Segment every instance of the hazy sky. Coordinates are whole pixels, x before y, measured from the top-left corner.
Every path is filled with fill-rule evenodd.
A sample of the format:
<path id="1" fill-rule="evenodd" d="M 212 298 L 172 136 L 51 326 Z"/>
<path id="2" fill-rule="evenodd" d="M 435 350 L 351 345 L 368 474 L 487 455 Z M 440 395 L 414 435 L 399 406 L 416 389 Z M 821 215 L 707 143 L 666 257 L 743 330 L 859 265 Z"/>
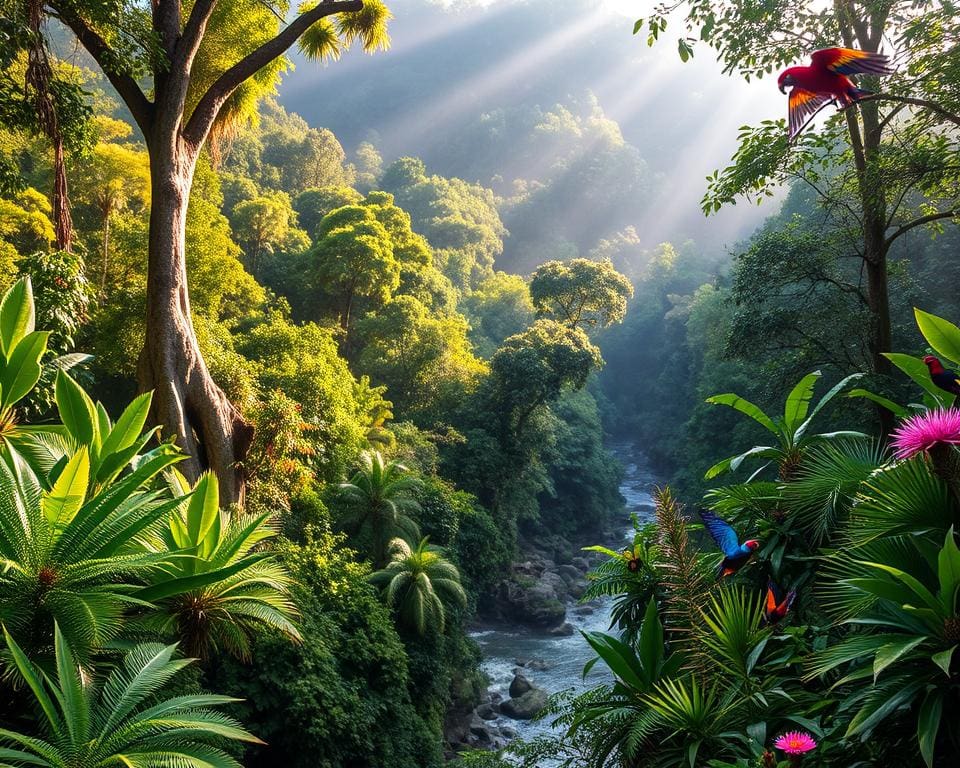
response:
<path id="1" fill-rule="evenodd" d="M 774 78 L 750 82 L 722 74 L 711 49 L 699 47 L 693 60 L 683 64 L 676 52 L 677 29 L 668 29 L 661 44 L 649 49 L 644 34 L 632 35 L 633 20 L 648 13 L 653 2 L 566 0 L 455 0 L 429 3 L 425 0 L 392 0 L 391 50 L 370 57 L 351 50 L 342 60 L 324 67 L 302 61 L 281 86 L 281 100 L 313 124 L 331 127 L 349 149 L 373 130 L 387 159 L 403 154 L 427 156 L 436 138 L 496 107 L 536 101 L 545 109 L 568 96 L 576 98 L 588 91 L 596 95 L 605 114 L 620 123 L 625 139 L 635 146 L 663 180 L 657 202 L 635 226 L 659 239 L 680 239 L 694 226 L 699 237 L 730 243 L 772 210 L 743 203 L 710 219 L 705 230 L 698 209 L 707 174 L 726 164 L 735 149 L 739 126 L 785 115 L 787 99 L 778 92 Z"/>

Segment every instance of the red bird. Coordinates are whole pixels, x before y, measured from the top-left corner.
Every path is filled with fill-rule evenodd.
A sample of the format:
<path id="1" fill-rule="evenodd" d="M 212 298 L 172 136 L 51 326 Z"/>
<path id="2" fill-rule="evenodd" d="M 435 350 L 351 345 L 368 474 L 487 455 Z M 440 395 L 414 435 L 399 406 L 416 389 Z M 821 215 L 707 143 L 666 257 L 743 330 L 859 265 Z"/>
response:
<path id="1" fill-rule="evenodd" d="M 923 362 L 927 365 L 931 379 L 936 386 L 955 395 L 960 395 L 960 375 L 954 371 L 945 369 L 939 359 L 932 355 L 928 355 L 923 358 Z"/>
<path id="2" fill-rule="evenodd" d="M 807 119 L 832 100 L 841 110 L 871 94 L 857 87 L 849 76 L 862 74 L 888 75 L 893 73 L 888 57 L 881 54 L 847 48 L 829 48 L 813 52 L 810 66 L 796 66 L 784 70 L 778 78 L 778 87 L 782 93 L 786 93 L 785 88 L 791 87 L 789 98 L 789 138 L 791 142 L 802 129 Z"/>

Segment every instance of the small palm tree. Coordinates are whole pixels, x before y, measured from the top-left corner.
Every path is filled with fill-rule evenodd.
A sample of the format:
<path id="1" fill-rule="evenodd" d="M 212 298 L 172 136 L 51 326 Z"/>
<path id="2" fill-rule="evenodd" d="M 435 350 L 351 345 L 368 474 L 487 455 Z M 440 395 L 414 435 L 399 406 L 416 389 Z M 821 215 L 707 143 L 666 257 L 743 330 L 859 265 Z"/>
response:
<path id="1" fill-rule="evenodd" d="M 168 768 L 240 768 L 240 764 L 215 744 L 226 740 L 261 743 L 236 721 L 212 708 L 237 701 L 231 697 L 203 694 L 164 699 L 161 690 L 181 670 L 193 661 L 189 659 L 173 660 L 175 645 L 146 644 L 135 647 L 114 669 L 102 686 L 97 686 L 81 668 L 59 628 L 55 627 L 56 676 L 55 680 L 33 664 L 5 630 L 6 643 L 18 672 L 29 688 L 38 706 L 38 734 L 27 734 L 0 728 L 0 765 L 13 767 L 42 766 L 61 768 L 113 768 L 117 766 Z"/>
<path id="2" fill-rule="evenodd" d="M 349 503 L 349 509 L 340 521 L 344 526 L 359 529 L 369 529 L 372 537 L 372 559 L 375 568 L 383 568 L 388 560 L 388 548 L 392 540 L 398 536 L 410 542 L 419 540 L 419 527 L 406 512 L 419 510 L 419 505 L 412 494 L 423 485 L 419 479 L 411 475 L 405 466 L 393 460 L 386 462 L 378 450 L 362 453 L 361 459 L 362 465 L 349 482 L 339 485 L 340 496 Z"/>
<path id="3" fill-rule="evenodd" d="M 710 468 L 705 475 L 706 479 L 711 479 L 726 471 L 735 471 L 748 458 L 774 459 L 778 465 L 780 480 L 791 480 L 801 463 L 807 448 L 812 444 L 838 438 L 862 438 L 867 436 L 859 432 L 845 431 L 807 435 L 807 431 L 815 416 L 849 383 L 859 378 L 863 374 L 853 374 L 845 378 L 824 394 L 811 411 L 810 405 L 816 383 L 822 374 L 818 370 L 802 378 L 788 395 L 782 417 L 771 417 L 753 403 L 734 393 L 719 394 L 706 399 L 708 403 L 728 406 L 753 419 L 769 431 L 776 439 L 776 444 L 756 446 L 738 455 L 722 460 Z"/>
<path id="4" fill-rule="evenodd" d="M 465 607 L 467 599 L 456 566 L 444 558 L 440 548 L 429 545 L 427 538 L 423 538 L 413 550 L 403 539 L 394 539 L 390 544 L 392 559 L 387 567 L 370 575 L 370 581 L 383 589 L 387 605 L 396 608 L 401 622 L 423 636 L 430 629 L 440 634 L 444 631 L 446 615 L 445 603 L 452 603 Z"/>
<path id="5" fill-rule="evenodd" d="M 220 509 L 217 477 L 209 473 L 202 475 L 192 489 L 180 473 L 170 470 L 171 488 L 182 504 L 170 516 L 168 525 L 152 544 L 158 553 L 181 552 L 192 556 L 168 559 L 151 574 L 151 584 L 134 595 L 139 599 L 152 603 L 157 610 L 148 612 L 143 620 L 148 627 L 176 637 L 189 655 L 204 659 L 221 649 L 243 659 L 249 658 L 251 636 L 266 627 L 276 628 L 295 640 L 301 637 L 292 622 L 297 612 L 289 594 L 290 577 L 269 550 L 258 549 L 260 544 L 277 534 L 268 522 L 269 514 L 254 516 L 237 516 Z"/>

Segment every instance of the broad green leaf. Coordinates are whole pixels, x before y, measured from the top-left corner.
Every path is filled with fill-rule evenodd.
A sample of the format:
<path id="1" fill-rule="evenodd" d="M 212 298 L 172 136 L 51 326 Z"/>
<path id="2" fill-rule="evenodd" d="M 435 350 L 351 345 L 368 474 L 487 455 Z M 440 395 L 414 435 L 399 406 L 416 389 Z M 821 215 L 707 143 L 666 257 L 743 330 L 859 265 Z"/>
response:
<path id="1" fill-rule="evenodd" d="M 942 357 L 946 358 L 954 363 L 960 364 L 960 328 L 948 321 L 935 315 L 914 308 L 915 317 L 918 327 L 932 348 Z"/>
<path id="2" fill-rule="evenodd" d="M 957 592 L 960 587 L 960 550 L 957 546 L 953 527 L 951 527 L 946 536 L 944 545 L 938 555 L 938 575 L 940 586 L 940 595 L 945 614 L 949 616 L 955 614 Z"/>
<path id="3" fill-rule="evenodd" d="M 17 281 L 6 293 L 0 303 L 0 349 L 5 359 L 9 359 L 11 352 L 20 341 L 28 334 L 34 331 L 35 323 L 35 315 L 31 281 L 29 277 L 24 277 Z"/>
<path id="4" fill-rule="evenodd" d="M 954 396 L 947 392 L 938 388 L 931 379 L 927 367 L 920 359 L 901 353 L 883 353 L 885 357 L 920 386 L 939 403 L 948 405 L 953 402 Z"/>
<path id="5" fill-rule="evenodd" d="M 822 396 L 805 421 L 796 431 L 794 436 L 796 440 L 800 440 L 808 429 L 813 420 L 828 403 L 851 382 L 861 378 L 863 374 L 856 373 L 847 376 L 836 384 Z"/>
<path id="6" fill-rule="evenodd" d="M 717 395 L 707 398 L 706 403 L 725 405 L 734 409 L 753 419 L 762 425 L 772 433 L 779 434 L 778 428 L 772 419 L 768 416 L 757 406 L 751 402 L 733 393 L 726 393 Z"/>
<path id="7" fill-rule="evenodd" d="M 663 627 L 660 621 L 655 600 L 651 597 L 648 603 L 641 629 L 639 646 L 638 648 L 640 660 L 646 670 L 651 680 L 655 680 L 664 653 L 664 638 Z"/>
<path id="8" fill-rule="evenodd" d="M 861 564 L 886 572 L 892 575 L 899 581 L 905 585 L 924 603 L 934 612 L 938 612 L 942 611 L 940 602 L 935 597 L 920 581 L 910 574 L 897 568 L 881 563 L 876 563 L 861 561 L 855 561 Z"/>
<path id="9" fill-rule="evenodd" d="M 117 420 L 109 434 L 104 438 L 101 450 L 101 455 L 104 459 L 114 453 L 125 449 L 134 444 L 141 435 L 148 415 L 152 400 L 152 392 L 147 392 L 139 396 L 132 401 Z"/>
<path id="10" fill-rule="evenodd" d="M 884 397 L 861 388 L 857 388 L 850 391 L 846 396 L 850 398 L 862 398 L 867 399 L 883 407 L 895 415 L 900 418 L 905 418 L 910 415 L 910 410 L 906 407 L 898 404 Z"/>
<path id="11" fill-rule="evenodd" d="M 176 595 L 200 589 L 214 583 L 224 580 L 237 573 L 251 567 L 257 563 L 271 556 L 265 552 L 246 557 L 228 566 L 207 572 L 183 577 L 174 578 L 152 585 L 133 594 L 136 599 L 151 603 Z"/>
<path id="12" fill-rule="evenodd" d="M 186 522 L 190 541 L 198 547 L 197 556 L 206 559 L 214 551 L 218 542 L 220 530 L 219 493 L 216 475 L 206 472 L 197 482 L 187 507 Z"/>
<path id="13" fill-rule="evenodd" d="M 790 433 L 794 433 L 807 416 L 810 401 L 817 381 L 823 374 L 819 371 L 815 371 L 803 377 L 793 388 L 786 399 L 784 411 L 784 423 L 786 430 Z"/>
<path id="14" fill-rule="evenodd" d="M 50 491 L 45 493 L 42 500 L 43 512 L 47 520 L 54 524 L 69 522 L 84 503 L 89 480 L 89 459 L 86 446 L 82 446 L 69 460 Z"/>
<path id="15" fill-rule="evenodd" d="M 921 754 L 928 768 L 932 768 L 936 739 L 941 720 L 943 701 L 943 692 L 939 689 L 933 689 L 927 693 L 921 706 L 918 718 L 918 740 Z"/>
<path id="16" fill-rule="evenodd" d="M 931 658 L 944 672 L 950 678 L 950 671 L 953 655 L 960 645 L 960 644 L 951 647 L 945 650 L 932 655 Z"/>
<path id="17" fill-rule="evenodd" d="M 31 332 L 19 341 L 9 354 L 7 363 L 0 380 L 2 387 L 2 403 L 4 408 L 12 406 L 28 394 L 39 380 L 42 370 L 40 361 L 47 347 L 49 332 Z"/>
<path id="18" fill-rule="evenodd" d="M 881 672 L 911 650 L 915 648 L 927 639 L 925 636 L 913 637 L 908 636 L 901 640 L 887 644 L 880 648 L 875 655 L 873 667 L 874 677 L 874 683 Z"/>
<path id="19" fill-rule="evenodd" d="M 96 411 L 93 402 L 79 384 L 63 371 L 59 371 L 55 383 L 55 396 L 61 419 L 73 438 L 80 444 L 93 444 L 96 425 Z"/>

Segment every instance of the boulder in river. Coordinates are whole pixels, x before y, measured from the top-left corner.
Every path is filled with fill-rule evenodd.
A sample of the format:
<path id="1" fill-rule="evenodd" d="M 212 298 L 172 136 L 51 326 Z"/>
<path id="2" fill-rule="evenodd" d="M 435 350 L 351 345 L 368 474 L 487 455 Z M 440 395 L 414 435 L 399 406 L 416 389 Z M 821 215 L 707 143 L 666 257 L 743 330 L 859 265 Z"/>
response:
<path id="1" fill-rule="evenodd" d="M 521 696 L 509 699 L 501 704 L 501 713 L 515 719 L 532 719 L 547 705 L 548 695 L 543 689 L 533 687 Z"/>
<path id="2" fill-rule="evenodd" d="M 509 693 L 512 698 L 516 698 L 523 695 L 534 687 L 531 683 L 523 674 L 517 673 L 510 684 Z"/>
<path id="3" fill-rule="evenodd" d="M 573 626 L 568 622 L 564 622 L 549 631 L 550 636 L 563 637 L 572 636 L 575 631 Z"/>
<path id="4" fill-rule="evenodd" d="M 588 561 L 583 557 L 577 557 L 572 558 L 571 564 L 579 570 L 584 573 L 590 570 L 590 565 Z"/>
<path id="5" fill-rule="evenodd" d="M 498 714 L 492 703 L 485 703 L 478 706 L 475 711 L 478 716 L 483 720 L 495 720 Z"/>

